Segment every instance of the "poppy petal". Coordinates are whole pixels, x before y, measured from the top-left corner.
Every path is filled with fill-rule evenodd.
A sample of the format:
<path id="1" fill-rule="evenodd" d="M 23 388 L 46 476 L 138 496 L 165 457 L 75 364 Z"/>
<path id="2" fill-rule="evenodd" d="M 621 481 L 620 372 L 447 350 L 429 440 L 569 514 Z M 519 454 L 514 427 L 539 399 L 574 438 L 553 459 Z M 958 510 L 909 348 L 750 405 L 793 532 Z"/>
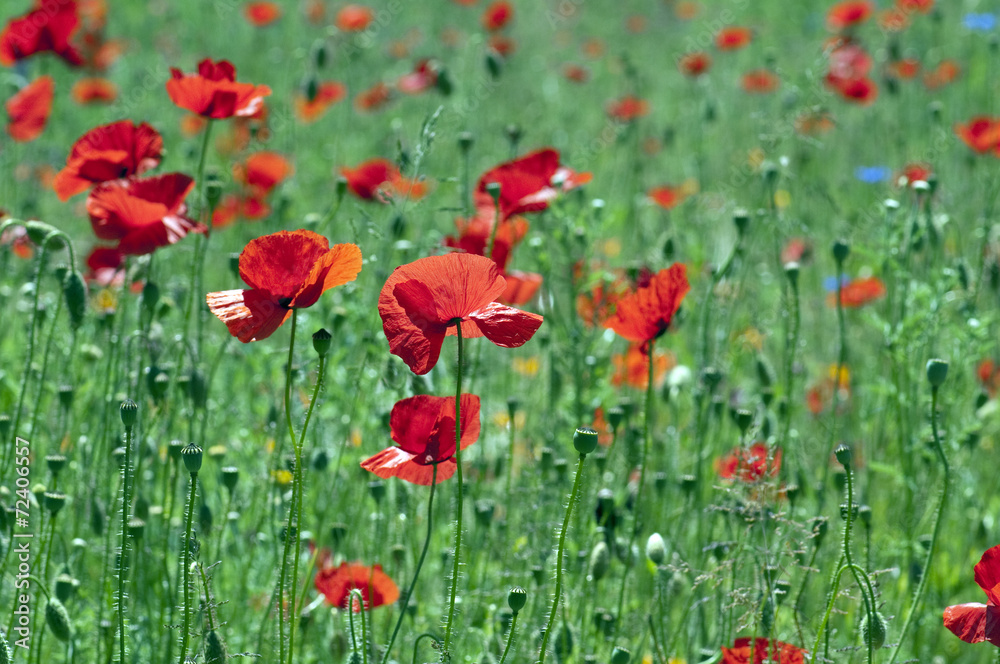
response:
<path id="1" fill-rule="evenodd" d="M 522 305 L 530 301 L 536 294 L 542 283 L 543 275 L 512 270 L 505 274 L 506 286 L 499 299 L 501 303 L 512 305 Z"/>
<path id="2" fill-rule="evenodd" d="M 209 293 L 206 297 L 207 304 L 212 313 L 225 323 L 231 334 L 244 343 L 263 339 L 271 335 L 290 315 L 290 310 L 280 306 L 268 293 L 258 290 L 238 290 L 233 290 Z"/>
<path id="3" fill-rule="evenodd" d="M 309 307 L 316 302 L 321 294 L 328 289 L 355 280 L 362 267 L 362 255 L 360 250 L 355 244 L 338 244 L 331 248 L 316 261 L 302 288 L 296 294 L 289 306 L 300 308 Z"/>
<path id="4" fill-rule="evenodd" d="M 434 477 L 434 465 L 422 465 L 414 462 L 412 455 L 397 447 L 390 447 L 362 462 L 361 467 L 384 479 L 395 477 L 411 483 L 423 486 L 430 486 Z M 437 475 L 434 484 L 439 484 L 453 476 L 457 468 L 457 463 L 450 458 L 437 464 Z"/>
<path id="5" fill-rule="evenodd" d="M 975 603 L 948 606 L 944 611 L 943 620 L 944 626 L 946 627 L 962 640 L 968 643 L 978 643 L 986 640 L 985 631 L 987 611 L 986 605 Z"/>
<path id="6" fill-rule="evenodd" d="M 409 280 L 395 285 L 390 295 L 396 308 L 392 311 L 383 313 L 382 299 L 380 297 L 380 314 L 382 315 L 384 331 L 390 344 L 390 352 L 402 358 L 414 373 L 421 375 L 427 373 L 437 362 L 447 328 L 447 324 L 440 322 L 437 310 L 434 303 L 432 291 L 424 284 L 416 280 Z"/>
<path id="7" fill-rule="evenodd" d="M 492 302 L 481 309 L 468 315 L 468 318 L 475 322 L 483 334 L 496 345 L 507 348 L 519 347 L 531 339 L 543 322 L 543 316 L 523 311 L 496 302 Z"/>
<path id="8" fill-rule="evenodd" d="M 976 583 L 983 589 L 992 605 L 1000 605 L 1000 544 L 987 550 L 974 568 Z"/>
<path id="9" fill-rule="evenodd" d="M 256 238 L 246 245 L 239 259 L 240 277 L 251 287 L 265 290 L 277 297 L 293 298 L 307 280 L 315 263 L 330 249 L 328 240 L 316 233 L 306 230 L 280 232 Z"/>
<path id="10" fill-rule="evenodd" d="M 13 140 L 21 142 L 30 142 L 39 137 L 44 130 L 51 112 L 54 95 L 54 81 L 52 77 L 46 75 L 40 77 L 17 92 L 4 104 L 9 120 L 7 127 L 7 132 Z"/>

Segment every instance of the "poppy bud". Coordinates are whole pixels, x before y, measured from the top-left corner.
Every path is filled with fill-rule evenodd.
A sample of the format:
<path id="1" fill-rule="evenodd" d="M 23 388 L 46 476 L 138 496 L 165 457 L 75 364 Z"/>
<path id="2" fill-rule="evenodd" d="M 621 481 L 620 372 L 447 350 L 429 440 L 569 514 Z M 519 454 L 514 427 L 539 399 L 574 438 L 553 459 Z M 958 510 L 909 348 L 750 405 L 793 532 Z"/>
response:
<path id="1" fill-rule="evenodd" d="M 332 340 L 332 336 L 325 328 L 321 328 L 312 335 L 312 340 L 314 349 L 321 358 L 325 357 L 329 351 Z"/>
<path id="2" fill-rule="evenodd" d="M 734 212 L 733 217 L 733 221 L 741 238 L 744 236 L 748 227 L 750 220 L 749 212 L 744 208 L 737 208 Z"/>
<path id="3" fill-rule="evenodd" d="M 99 537 L 103 535 L 105 522 L 105 514 L 103 505 L 97 496 L 91 498 L 90 511 L 90 526 L 93 533 Z"/>
<path id="4" fill-rule="evenodd" d="M 598 434 L 595 429 L 588 427 L 581 427 L 576 429 L 573 440 L 574 447 L 579 454 L 584 455 L 594 452 L 598 444 Z"/>
<path id="5" fill-rule="evenodd" d="M 46 623 L 50 630 L 57 639 L 62 642 L 68 642 L 72 635 L 72 629 L 70 619 L 67 611 L 64 605 L 56 597 L 50 597 L 45 608 L 45 617 Z"/>
<path id="6" fill-rule="evenodd" d="M 186 470 L 192 475 L 197 474 L 200 470 L 202 465 L 203 451 L 201 447 L 194 443 L 190 443 L 182 449 L 181 454 Z"/>
<path id="7" fill-rule="evenodd" d="M 459 132 L 458 139 L 458 145 L 463 154 L 467 154 L 470 150 L 474 143 L 474 138 L 472 133 L 467 131 Z"/>
<path id="8" fill-rule="evenodd" d="M 812 530 L 814 538 L 814 543 L 817 548 L 820 546 L 828 530 L 828 521 L 825 517 L 815 518 Z"/>
<path id="9" fill-rule="evenodd" d="M 520 586 L 515 586 L 510 589 L 508 596 L 508 604 L 512 612 L 516 615 L 526 604 L 527 594 L 525 589 Z"/>
<path id="10" fill-rule="evenodd" d="M 63 279 L 62 288 L 66 303 L 71 329 L 77 330 L 83 321 L 87 306 L 87 287 L 81 274 L 75 270 L 69 270 Z"/>
<path id="11" fill-rule="evenodd" d="M 762 602 L 760 623 L 762 633 L 766 635 L 770 633 L 774 626 L 775 606 L 773 596 L 767 595 Z"/>
<path id="12" fill-rule="evenodd" d="M 864 642 L 876 650 L 882 647 L 886 638 L 887 630 L 884 619 L 879 612 L 873 611 L 871 615 L 872 619 L 870 622 L 867 611 L 863 617 L 860 624 L 860 628 Z"/>
<path id="13" fill-rule="evenodd" d="M 842 239 L 838 239 L 833 243 L 832 254 L 838 266 L 843 264 L 850 252 L 850 246 L 846 240 Z"/>
<path id="14" fill-rule="evenodd" d="M 928 361 L 926 365 L 926 370 L 927 378 L 933 388 L 936 388 L 943 384 L 948 374 L 948 362 L 944 360 L 935 358 Z"/>
<path id="15" fill-rule="evenodd" d="M 784 269 L 785 274 L 793 288 L 797 288 L 800 270 L 800 266 L 798 262 L 793 261 L 785 264 Z"/>
<path id="16" fill-rule="evenodd" d="M 927 110 L 932 120 L 936 123 L 940 122 L 942 116 L 943 106 L 942 102 L 936 100 L 928 104 Z"/>
<path id="17" fill-rule="evenodd" d="M 120 405 L 120 414 L 122 422 L 126 429 L 130 429 L 135 425 L 137 418 L 138 405 L 132 399 L 127 399 Z"/>
<path id="18" fill-rule="evenodd" d="M 10 416 L 6 414 L 0 414 L 0 440 L 7 440 L 9 436 L 10 430 L 12 426 L 12 422 Z"/>
<path id="19" fill-rule="evenodd" d="M 65 466 L 67 461 L 65 456 L 61 455 L 51 454 L 45 457 L 46 464 L 53 475 L 57 475 Z"/>
<path id="20" fill-rule="evenodd" d="M 199 410 L 204 410 L 207 405 L 207 400 L 208 386 L 204 374 L 197 368 L 191 370 L 187 387 L 189 397 L 191 398 L 193 407 Z"/>
<path id="21" fill-rule="evenodd" d="M 612 428 L 612 429 L 616 434 L 625 416 L 625 412 L 623 408 L 619 406 L 609 408 L 607 416 L 608 422 Z"/>
<path id="22" fill-rule="evenodd" d="M 553 468 L 554 462 L 554 450 L 550 447 L 546 446 L 541 449 L 540 462 L 541 469 L 543 472 L 547 472 Z"/>
<path id="23" fill-rule="evenodd" d="M 32 242 L 41 247 L 52 238 L 59 233 L 58 229 L 47 223 L 36 220 L 30 220 L 24 223 L 24 227 L 29 238 Z M 54 244 L 49 248 L 55 248 Z"/>
<path id="24" fill-rule="evenodd" d="M 225 644 L 219 635 L 217 631 L 213 629 L 207 633 L 205 643 L 205 664 L 225 664 L 228 657 Z"/>
<path id="25" fill-rule="evenodd" d="M 656 565 L 662 565 L 666 556 L 666 551 L 665 542 L 662 536 L 658 533 L 653 533 L 647 540 L 645 552 L 648 559 Z"/>
<path id="26" fill-rule="evenodd" d="M 611 655 L 611 664 L 629 664 L 631 657 L 631 652 L 627 649 L 620 646 L 615 646 Z"/>
<path id="27" fill-rule="evenodd" d="M 662 471 L 657 471 L 653 476 L 653 481 L 654 487 L 658 494 L 662 494 L 666 489 L 668 481 L 668 477 L 666 473 Z"/>
<path id="28" fill-rule="evenodd" d="M 863 504 L 858 507 L 858 513 L 859 517 L 866 528 L 871 528 L 872 511 L 870 506 Z"/>
<path id="29" fill-rule="evenodd" d="M 594 547 L 591 552 L 589 560 L 589 574 L 596 582 L 606 576 L 610 566 L 610 552 L 607 545 L 604 541 L 599 541 Z"/>
<path id="30" fill-rule="evenodd" d="M 311 50 L 311 58 L 313 63 L 317 69 L 322 69 L 327 65 L 329 55 L 326 43 L 323 39 L 317 39 L 313 44 Z"/>
<path id="31" fill-rule="evenodd" d="M 851 448 L 847 445 L 842 443 L 835 450 L 835 455 L 838 462 L 848 470 L 851 466 L 853 456 Z"/>
<path id="32" fill-rule="evenodd" d="M 499 204 L 498 202 L 500 198 L 501 194 L 501 184 L 498 182 L 488 182 L 485 187 L 487 193 L 489 194 L 493 201 L 495 206 Z"/>
<path id="33" fill-rule="evenodd" d="M 488 527 L 491 523 L 493 519 L 495 511 L 495 502 L 488 499 L 483 499 L 475 501 L 475 516 L 477 524 L 481 527 Z"/>
<path id="34" fill-rule="evenodd" d="M 143 286 L 141 303 L 143 308 L 152 315 L 155 310 L 160 298 L 160 289 L 153 281 L 147 281 Z"/>
<path id="35" fill-rule="evenodd" d="M 553 649 L 559 661 L 563 661 L 573 653 L 574 645 L 573 635 L 569 625 L 564 623 L 555 636 L 553 643 Z"/>
<path id="36" fill-rule="evenodd" d="M 436 69 L 436 74 L 435 85 L 437 89 L 443 96 L 447 97 L 451 95 L 454 89 L 454 84 L 449 69 L 439 65 Z"/>
<path id="37" fill-rule="evenodd" d="M 48 510 L 52 517 L 55 517 L 58 513 L 65 505 L 68 497 L 65 494 L 57 492 L 44 492 L 44 504 L 46 509 Z"/>
<path id="38" fill-rule="evenodd" d="M 203 502 L 199 505 L 198 521 L 201 531 L 206 532 L 210 531 L 213 523 L 213 513 L 207 503 Z"/>

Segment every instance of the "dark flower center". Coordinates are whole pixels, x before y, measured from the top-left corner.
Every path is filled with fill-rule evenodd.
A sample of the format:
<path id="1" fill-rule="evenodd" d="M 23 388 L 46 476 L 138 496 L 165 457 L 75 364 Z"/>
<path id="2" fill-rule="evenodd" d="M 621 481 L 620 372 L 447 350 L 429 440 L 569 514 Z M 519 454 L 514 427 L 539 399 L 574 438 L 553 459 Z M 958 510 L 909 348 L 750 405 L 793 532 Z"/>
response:
<path id="1" fill-rule="evenodd" d="M 292 297 L 283 297 L 278 299 L 278 304 L 282 307 L 286 309 L 290 308 L 289 306 L 292 300 Z"/>

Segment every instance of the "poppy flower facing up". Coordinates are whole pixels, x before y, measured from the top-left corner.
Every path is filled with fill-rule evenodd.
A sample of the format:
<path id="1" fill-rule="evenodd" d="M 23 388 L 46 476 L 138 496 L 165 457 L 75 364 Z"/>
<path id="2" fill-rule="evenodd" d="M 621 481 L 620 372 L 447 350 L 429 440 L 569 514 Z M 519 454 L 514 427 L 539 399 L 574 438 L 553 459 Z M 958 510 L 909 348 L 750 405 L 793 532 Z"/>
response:
<path id="1" fill-rule="evenodd" d="M 315 97 L 311 100 L 305 95 L 300 92 L 295 95 L 293 102 L 297 119 L 304 124 L 309 124 L 315 122 L 323 116 L 329 107 L 341 101 L 346 97 L 347 89 L 344 84 L 334 81 L 328 81 L 317 84 Z"/>
<path id="2" fill-rule="evenodd" d="M 995 150 L 1000 156 L 1000 119 L 983 116 L 973 117 L 967 124 L 958 123 L 954 125 L 954 132 L 966 145 L 974 151 L 980 154 Z"/>
<path id="3" fill-rule="evenodd" d="M 263 98 L 271 94 L 271 89 L 265 85 L 256 85 L 249 83 L 237 83 L 235 67 L 229 61 L 221 60 L 217 63 L 207 58 L 199 62 L 197 74 L 187 75 L 175 68 L 171 68 L 171 79 L 166 82 L 166 88 L 171 101 L 176 105 L 205 117 L 215 119 L 224 119 L 236 116 L 241 117 L 251 116 L 260 111 L 263 105 Z"/>
<path id="4" fill-rule="evenodd" d="M 752 41 L 753 33 L 750 28 L 735 26 L 731 26 L 722 29 L 715 35 L 715 44 L 718 49 L 724 51 L 730 51 L 742 49 Z"/>
<path id="5" fill-rule="evenodd" d="M 630 122 L 638 118 L 648 115 L 649 111 L 649 102 L 631 95 L 627 95 L 620 99 L 609 102 L 606 106 L 606 112 L 609 117 L 622 122 Z"/>
<path id="6" fill-rule="evenodd" d="M 674 316 L 690 288 L 686 275 L 686 265 L 679 263 L 675 263 L 669 268 L 661 270 L 653 276 L 650 282 L 618 300 L 615 313 L 603 323 L 604 327 L 611 329 L 627 340 L 641 344 L 645 344 L 663 335 L 668 329 Z"/>
<path id="7" fill-rule="evenodd" d="M 264 27 L 272 24 L 281 18 L 282 12 L 281 8 L 277 3 L 266 1 L 259 1 L 257 2 L 250 2 L 243 6 L 243 10 L 244 16 L 249 23 L 256 27 Z"/>
<path id="8" fill-rule="evenodd" d="M 383 287 L 379 298 L 379 311 L 391 353 L 402 358 L 412 371 L 419 375 L 428 373 L 437 362 L 445 336 L 457 335 L 456 326 L 460 324 L 463 338 L 485 337 L 497 345 L 506 348 L 519 347 L 531 338 L 543 322 L 543 317 L 494 302 L 506 289 L 506 282 L 496 264 L 490 258 L 464 253 L 453 253 L 448 255 L 427 257 L 397 268 L 390 276 Z"/>
<path id="9" fill-rule="evenodd" d="M 51 112 L 54 95 L 54 82 L 51 76 L 46 75 L 38 78 L 23 88 L 7 100 L 5 107 L 8 116 L 7 133 L 14 140 L 20 142 L 30 142 L 39 137 L 44 130 Z"/>
<path id="10" fill-rule="evenodd" d="M 27 14 L 10 20 L 0 35 L 0 65 L 7 67 L 13 66 L 16 62 L 42 52 L 51 52 L 62 59 L 68 64 L 75 67 L 83 64 L 83 58 L 74 45 L 69 41 L 81 24 L 75 1 L 53 3 L 39 3 Z"/>
<path id="11" fill-rule="evenodd" d="M 399 446 L 389 447 L 361 463 L 361 467 L 384 479 L 396 477 L 415 484 L 429 486 L 434 476 L 434 465 L 438 466 L 435 483 L 440 483 L 453 475 L 457 468 L 455 453 L 455 397 L 441 397 L 418 395 L 395 403 L 390 416 L 391 439 Z M 477 395 L 463 394 L 460 403 L 461 429 L 461 446 L 463 450 L 477 441 L 480 431 L 480 399 Z"/>
<path id="12" fill-rule="evenodd" d="M 857 308 L 881 298 L 887 293 L 884 283 L 876 277 L 868 277 L 853 280 L 843 285 L 840 289 L 840 298 L 843 306 L 847 308 Z M 828 306 L 837 306 L 837 291 L 828 294 L 827 302 Z"/>
<path id="13" fill-rule="evenodd" d="M 184 216 L 186 212 L 185 198 L 194 187 L 194 180 L 185 174 L 172 173 L 149 178 L 110 181 L 97 186 L 87 199 L 86 206 L 96 237 L 106 240 L 119 240 L 117 248 L 122 254 L 139 255 L 152 253 L 155 249 L 178 242 L 190 232 L 204 233 L 208 230 L 205 226 Z"/>
<path id="14" fill-rule="evenodd" d="M 396 166 L 387 159 L 376 158 L 361 163 L 355 168 L 341 167 L 340 174 L 346 179 L 349 191 L 363 200 L 377 200 L 386 204 L 390 198 L 407 197 L 413 200 L 418 200 L 427 194 L 428 186 L 425 181 L 414 180 L 404 177 Z"/>
<path id="15" fill-rule="evenodd" d="M 988 604 L 970 603 L 950 606 L 945 609 L 943 616 L 944 626 L 966 643 L 976 643 L 987 641 L 1000 648 L 1000 544 L 987 550 L 974 568 L 974 579 L 987 596 Z"/>
<path id="16" fill-rule="evenodd" d="M 870 0 L 846 0 L 831 7 L 827 15 L 827 28 L 834 32 L 841 31 L 858 25 L 868 20 L 874 11 L 874 6 Z"/>
<path id="17" fill-rule="evenodd" d="M 545 148 L 528 154 L 497 166 L 482 175 L 477 184 L 476 193 L 488 195 L 487 184 L 497 183 L 501 186 L 499 202 L 502 220 L 516 213 L 541 211 L 547 208 L 550 201 L 556 198 L 560 191 L 568 191 L 591 181 L 591 173 L 577 173 L 559 163 L 560 155 L 555 149 Z"/>
<path id="18" fill-rule="evenodd" d="M 54 177 L 53 188 L 60 199 L 64 201 L 98 183 L 142 174 L 158 165 L 163 154 L 163 140 L 159 133 L 147 123 L 135 125 L 128 119 L 90 129 L 72 145 L 65 167 Z"/>
<path id="19" fill-rule="evenodd" d="M 781 664 L 804 664 L 806 651 L 796 646 L 773 639 L 743 637 L 736 639 L 732 648 L 722 647 L 722 664 L 762 664 L 766 663 Z"/>
<path id="20" fill-rule="evenodd" d="M 250 288 L 208 293 L 206 299 L 209 309 L 226 324 L 231 334 L 244 343 L 263 339 L 271 335 L 291 314 L 292 309 L 311 307 L 327 289 L 355 280 L 362 267 L 362 256 L 359 248 L 352 244 L 338 244 L 331 247 L 325 237 L 308 230 L 297 230 L 274 233 L 251 240 L 239 256 L 239 275 Z"/>
<path id="21" fill-rule="evenodd" d="M 326 599 L 328 603 L 342 609 L 348 609 L 347 605 L 352 589 L 361 590 L 365 610 L 395 603 L 400 595 L 398 588 L 389 576 L 382 571 L 382 566 L 377 564 L 371 567 L 356 563 L 343 562 L 339 567 L 324 567 L 317 572 L 314 582 L 316 588 Z M 358 614 L 363 608 L 354 602 L 351 609 Z"/>

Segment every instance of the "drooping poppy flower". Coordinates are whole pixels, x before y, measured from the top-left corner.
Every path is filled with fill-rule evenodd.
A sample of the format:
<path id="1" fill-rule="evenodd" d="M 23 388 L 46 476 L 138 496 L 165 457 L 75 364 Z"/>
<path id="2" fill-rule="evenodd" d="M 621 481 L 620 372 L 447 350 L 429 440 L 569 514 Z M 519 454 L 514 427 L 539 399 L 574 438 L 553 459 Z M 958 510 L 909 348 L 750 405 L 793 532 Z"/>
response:
<path id="1" fill-rule="evenodd" d="M 72 145 L 65 167 L 54 177 L 53 188 L 63 202 L 74 195 L 82 192 L 94 184 L 141 174 L 157 166 L 163 154 L 163 140 L 159 133 L 147 123 L 135 125 L 128 119 L 90 129 Z"/>
<path id="2" fill-rule="evenodd" d="M 281 18 L 282 12 L 281 7 L 277 3 L 268 1 L 257 1 L 248 3 L 243 6 L 243 12 L 244 16 L 249 23 L 256 27 L 264 27 L 272 24 Z"/>
<path id="3" fill-rule="evenodd" d="M 383 286 L 379 300 L 379 311 L 391 353 L 402 358 L 415 374 L 427 374 L 437 362 L 445 336 L 457 335 L 456 326 L 460 324 L 463 338 L 484 337 L 504 348 L 519 347 L 529 340 L 542 323 L 543 317 L 494 302 L 505 290 L 506 283 L 497 266 L 490 258 L 464 253 L 453 253 L 425 258 L 396 268 Z"/>
<path id="4" fill-rule="evenodd" d="M 77 104 L 84 105 L 99 103 L 108 104 L 114 102 L 118 95 L 118 87 L 112 82 L 107 79 L 99 77 L 79 79 L 71 88 L 71 97 Z"/>
<path id="5" fill-rule="evenodd" d="M 335 24 L 338 29 L 344 32 L 359 32 L 365 30 L 370 24 L 374 18 L 374 14 L 373 10 L 366 6 L 357 4 L 350 4 L 341 8 L 338 12 L 335 19 Z"/>
<path id="6" fill-rule="evenodd" d="M 749 93 L 756 94 L 768 94 L 776 91 L 780 85 L 780 81 L 776 74 L 766 69 L 757 69 L 746 73 L 742 76 L 741 83 L 743 90 Z"/>
<path id="7" fill-rule="evenodd" d="M 981 154 L 991 151 L 997 151 L 1000 155 L 1000 120 L 984 116 L 973 117 L 967 124 L 958 123 L 954 124 L 954 132 L 969 147 L 976 152 Z"/>
<path id="8" fill-rule="evenodd" d="M 392 98 L 392 92 L 388 85 L 382 82 L 379 82 L 370 88 L 357 95 L 354 101 L 354 107 L 357 111 L 362 112 L 374 111 L 379 109 L 386 105 Z"/>
<path id="9" fill-rule="evenodd" d="M 716 461 L 716 471 L 721 479 L 737 479 L 746 483 L 753 483 L 768 477 L 775 477 L 780 470 L 782 454 L 781 447 L 775 447 L 772 456 L 766 443 L 758 441 L 747 448 L 739 447 L 734 449 L 728 454 Z"/>
<path id="10" fill-rule="evenodd" d="M 632 343 L 625 354 L 616 354 L 611 357 L 614 371 L 611 380 L 613 386 L 618 387 L 625 385 L 644 390 L 648 387 L 649 369 L 649 362 L 648 353 L 644 351 L 640 344 Z M 667 371 L 677 364 L 672 356 L 656 350 L 653 357 L 654 381 L 654 387 L 658 388 L 662 383 Z"/>
<path id="11" fill-rule="evenodd" d="M 412 95 L 422 93 L 436 86 L 438 78 L 438 69 L 435 63 L 431 60 L 425 58 L 416 63 L 413 71 L 403 76 L 397 80 L 396 87 L 400 92 Z"/>
<path id="12" fill-rule="evenodd" d="M 667 331 L 673 318 L 690 287 L 686 275 L 686 265 L 675 262 L 671 267 L 659 271 L 646 286 L 639 287 L 619 300 L 614 314 L 602 324 L 624 338 L 637 343 L 644 344 L 659 337 Z"/>
<path id="13" fill-rule="evenodd" d="M 750 28 L 738 26 L 729 26 L 719 31 L 715 37 L 715 44 L 718 49 L 724 51 L 730 51 L 742 49 L 748 45 L 752 41 L 753 33 Z"/>
<path id="14" fill-rule="evenodd" d="M 67 0 L 59 3 L 37 3 L 33 9 L 23 16 L 11 19 L 0 34 L 0 65 L 7 67 L 13 66 L 16 62 L 42 52 L 51 52 L 62 59 L 68 64 L 75 67 L 83 64 L 83 58 L 70 40 L 80 25 L 80 21 L 75 0 Z"/>
<path id="15" fill-rule="evenodd" d="M 560 191 L 567 191 L 589 182 L 591 178 L 591 173 L 577 173 L 559 163 L 559 153 L 553 148 L 544 148 L 492 168 L 481 176 L 477 184 L 476 192 L 488 195 L 487 184 L 498 183 L 500 187 L 499 203 L 502 219 L 517 213 L 540 211 L 546 209 L 550 201 L 556 198 Z"/>
<path id="16" fill-rule="evenodd" d="M 360 163 L 356 168 L 342 167 L 339 172 L 347 181 L 348 190 L 362 200 L 377 200 L 381 202 L 388 202 L 390 198 L 407 197 L 413 200 L 418 200 L 427 194 L 428 186 L 425 181 L 414 180 L 404 177 L 396 166 L 388 160 L 379 157 Z"/>
<path id="17" fill-rule="evenodd" d="M 384 479 L 396 477 L 415 484 L 429 486 L 437 466 L 435 483 L 439 484 L 452 476 L 457 469 L 455 441 L 455 397 L 441 397 L 419 395 L 399 401 L 395 404 L 390 415 L 391 438 L 398 446 L 389 447 L 361 463 L 361 467 Z M 477 395 L 463 394 L 460 401 L 461 431 L 461 449 L 465 449 L 477 441 L 480 431 L 480 399 Z"/>
<path id="18" fill-rule="evenodd" d="M 54 95 L 54 82 L 51 76 L 45 75 L 36 79 L 9 98 L 5 104 L 5 108 L 8 118 L 6 129 L 9 136 L 14 140 L 20 142 L 30 142 L 39 137 L 44 130 L 51 112 Z"/>
<path id="19" fill-rule="evenodd" d="M 492 32 L 500 30 L 507 26 L 513 17 L 514 11 L 512 5 L 506 0 L 495 0 L 484 12 L 481 19 L 483 27 L 488 31 Z"/>
<path id="20" fill-rule="evenodd" d="M 868 277 L 853 280 L 842 286 L 839 291 L 842 305 L 848 308 L 857 308 L 865 305 L 884 296 L 886 292 L 885 284 L 877 277 Z M 828 306 L 836 306 L 837 300 L 837 291 L 835 290 L 828 295 L 827 302 Z"/>
<path id="21" fill-rule="evenodd" d="M 223 59 L 216 63 L 207 58 L 199 62 L 197 74 L 187 75 L 175 68 L 171 68 L 171 78 L 166 83 L 166 89 L 171 100 L 176 105 L 205 117 L 215 119 L 252 116 L 263 107 L 263 98 L 271 94 L 271 89 L 266 85 L 256 85 L 249 83 L 237 83 L 235 66 Z"/>
<path id="22" fill-rule="evenodd" d="M 696 78 L 706 73 L 709 69 L 711 65 L 711 57 L 705 52 L 698 51 L 688 53 L 682 56 L 678 61 L 678 68 L 682 74 L 692 78 Z"/>
<path id="23" fill-rule="evenodd" d="M 206 299 L 209 309 L 226 324 L 231 334 L 244 343 L 267 338 L 290 316 L 292 310 L 312 306 L 326 290 L 356 279 L 362 265 L 361 251 L 355 244 L 338 244 L 331 247 L 325 237 L 308 230 L 279 232 L 254 239 L 247 244 L 239 257 L 239 274 L 250 288 L 208 293 Z"/>
<path id="24" fill-rule="evenodd" d="M 647 197 L 657 205 L 666 210 L 670 210 L 684 200 L 685 196 L 684 190 L 680 187 L 675 187 L 668 185 L 663 185 L 654 187 L 647 191 Z"/>
<path id="25" fill-rule="evenodd" d="M 638 118 L 648 115 L 649 111 L 649 102 L 631 95 L 627 95 L 621 99 L 610 101 L 606 106 L 606 112 L 609 117 L 622 122 L 630 122 Z"/>
<path id="26" fill-rule="evenodd" d="M 294 106 L 297 119 L 304 124 L 313 123 L 323 116 L 329 107 L 341 101 L 346 97 L 347 89 L 343 83 L 332 81 L 327 81 L 317 84 L 315 97 L 311 100 L 301 92 L 297 92 L 294 98 Z"/>
<path id="27" fill-rule="evenodd" d="M 317 572 L 314 583 L 316 588 L 326 599 L 328 603 L 342 609 L 347 609 L 351 591 L 357 589 L 361 591 L 364 607 L 355 601 L 350 608 L 358 614 L 363 609 L 371 609 L 395 603 L 400 595 L 398 588 L 389 576 L 382 571 L 382 566 L 377 564 L 371 567 L 356 563 L 343 562 L 339 567 L 324 567 Z"/>
<path id="28" fill-rule="evenodd" d="M 934 90 L 944 86 L 954 81 L 961 74 L 961 67 L 953 60 L 944 60 L 934 69 L 925 73 L 923 78 L 923 82 L 926 88 L 930 90 Z"/>
<path id="29" fill-rule="evenodd" d="M 836 4 L 828 11 L 826 20 L 828 29 L 834 32 L 841 31 L 863 23 L 870 18 L 874 10 L 874 4 L 869 0 L 845 0 Z"/>
<path id="30" fill-rule="evenodd" d="M 968 643 L 976 643 L 987 641 L 1000 648 L 1000 544 L 987 550 L 974 568 L 974 579 L 987 596 L 988 604 L 970 603 L 950 606 L 945 609 L 943 616 L 943 622 L 946 627 L 962 640 Z"/>
<path id="31" fill-rule="evenodd" d="M 732 648 L 722 647 L 722 664 L 763 664 L 767 663 L 780 664 L 804 664 L 806 651 L 796 646 L 774 639 L 742 637 L 736 639 Z"/>
<path id="32" fill-rule="evenodd" d="M 234 179 L 249 188 L 256 197 L 267 197 L 274 188 L 294 172 L 294 168 L 287 158 L 277 152 L 263 151 L 252 154 L 242 163 L 238 163 L 233 166 Z"/>
<path id="33" fill-rule="evenodd" d="M 186 212 L 185 198 L 194 187 L 194 180 L 185 174 L 173 173 L 149 178 L 110 181 L 99 185 L 89 194 L 86 205 L 93 229 L 99 239 L 120 241 L 116 249 L 125 254 L 134 255 L 148 254 L 161 247 L 176 243 L 191 232 L 205 233 L 205 226 L 184 216 Z"/>

